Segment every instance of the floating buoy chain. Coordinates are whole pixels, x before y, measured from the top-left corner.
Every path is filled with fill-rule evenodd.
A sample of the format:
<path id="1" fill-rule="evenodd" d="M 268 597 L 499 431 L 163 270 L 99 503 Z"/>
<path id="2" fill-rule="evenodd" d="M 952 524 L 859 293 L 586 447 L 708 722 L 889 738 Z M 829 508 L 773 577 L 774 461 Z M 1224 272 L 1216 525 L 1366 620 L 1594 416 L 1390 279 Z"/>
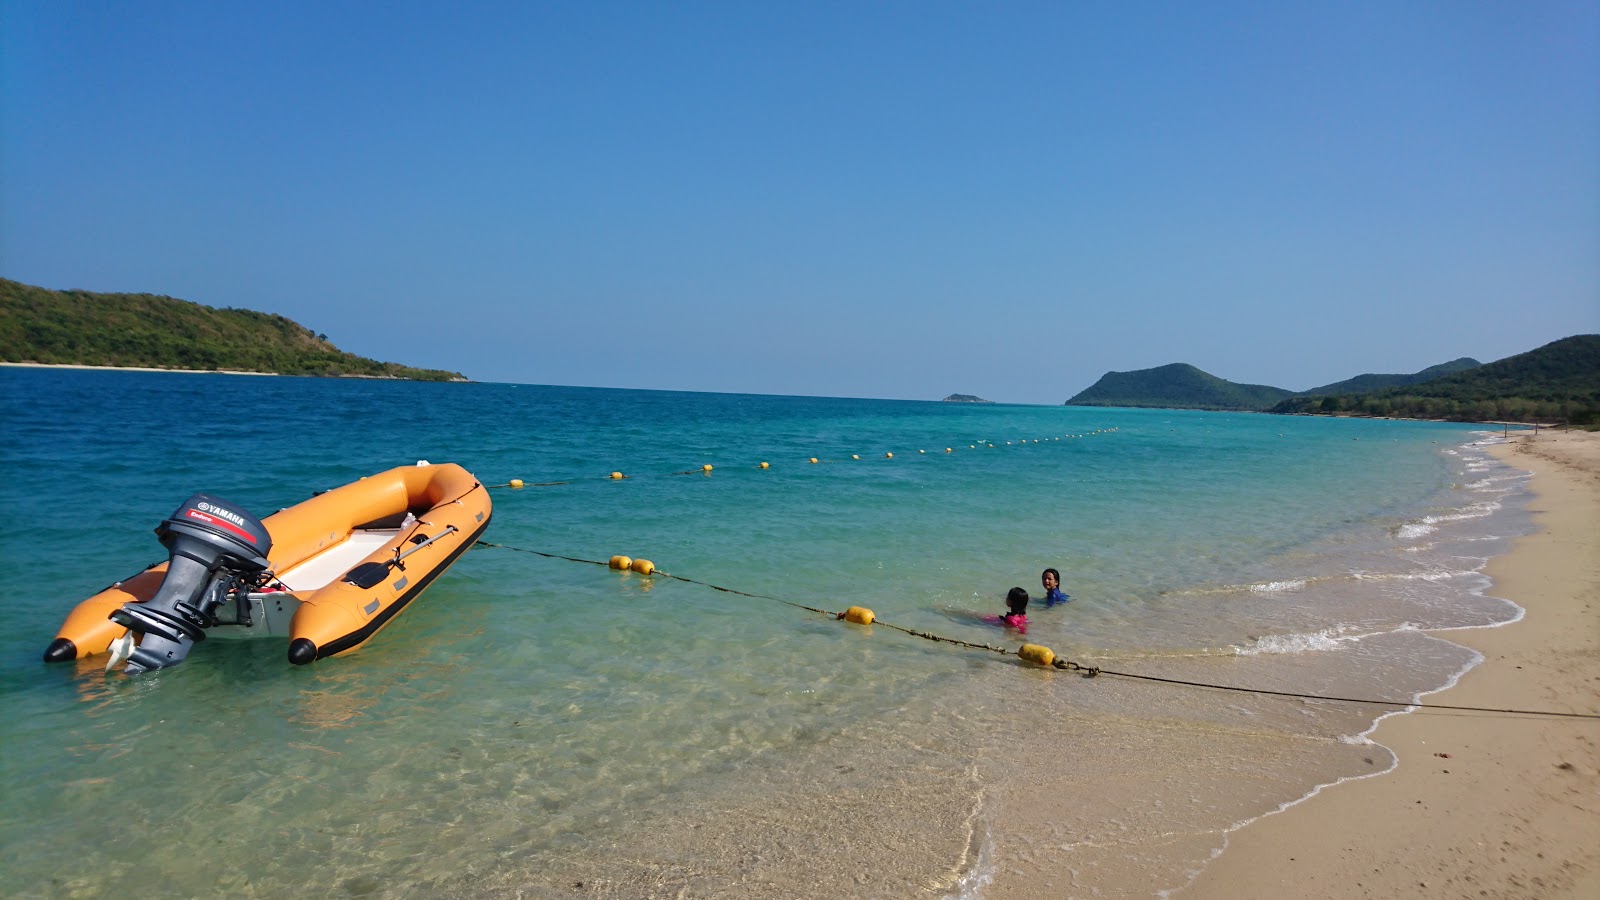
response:
<path id="1" fill-rule="evenodd" d="M 771 600 L 841 621 L 862 625 L 878 624 L 905 634 L 938 643 L 948 643 L 966 648 L 1016 656 L 1021 660 L 1045 667 L 1083 673 L 1084 678 L 1094 678 L 1103 674 L 1138 680 L 1210 689 L 1300 699 L 1413 708 L 1600 720 L 1600 714 L 1467 706 L 1331 696 L 1252 688 L 1123 672 L 1082 664 L 1056 656 L 1050 648 L 1035 644 L 1025 644 L 1015 650 L 952 638 L 900 626 L 878 619 L 870 609 L 854 605 L 843 612 L 835 612 L 768 595 L 757 594 L 668 573 L 653 567 L 648 560 L 632 560 L 624 556 L 613 557 L 611 561 L 591 560 L 478 540 L 473 547 L 503 549 L 544 557 L 632 571 L 678 581 L 748 598 Z"/>
<path id="2" fill-rule="evenodd" d="M 964 640 L 946 637 L 929 632 L 925 632 L 911 629 L 880 620 L 874 619 L 871 624 L 879 624 L 908 635 L 925 639 L 937 643 L 949 643 L 973 649 L 983 650 L 998 653 L 1002 655 L 1008 655 L 1012 652 L 1006 648 L 970 642 Z"/>
<path id="3" fill-rule="evenodd" d="M 630 570 L 644 574 L 678 581 L 748 598 L 770 600 L 837 620 L 865 625 L 876 624 L 913 636 L 940 643 L 948 643 L 969 648 L 1009 655 L 1013 652 L 1003 647 L 971 642 L 916 630 L 878 619 L 870 609 L 854 606 L 843 612 L 836 612 L 773 596 L 754 593 L 706 582 L 657 569 L 647 560 L 635 560 L 625 556 L 613 556 L 609 561 L 591 560 L 478 540 L 474 546 L 492 549 L 504 549 L 549 558 L 589 564 L 622 571 Z"/>
<path id="4" fill-rule="evenodd" d="M 576 482 L 570 481 L 526 482 L 521 479 L 512 479 L 503 484 L 486 485 L 487 488 L 501 489 L 505 488 L 516 489 L 569 485 Z M 676 472 L 660 473 L 658 477 L 668 477 L 701 474 L 709 475 L 714 469 L 712 464 L 704 464 L 700 468 Z M 600 477 L 610 480 L 621 480 L 652 476 L 641 476 L 627 475 L 619 470 Z M 1068 438 L 1081 437 L 1113 432 L 1117 428 L 1108 428 L 1077 434 L 1063 435 Z M 980 441 L 969 445 L 969 449 L 975 449 L 980 445 L 990 448 L 997 446 L 991 441 Z M 809 457 L 808 462 L 812 464 L 824 464 L 841 461 Z M 1061 440 L 1060 436 L 1042 439 L 1031 439 L 1032 444 Z M 895 459 L 895 453 L 890 450 L 877 459 L 890 460 Z M 770 468 L 770 462 L 761 461 L 754 468 L 765 470 Z M 862 460 L 861 454 L 850 454 L 850 461 Z M 955 453 L 955 447 L 944 447 L 944 454 Z M 918 454 L 926 455 L 927 450 L 917 450 Z M 1029 440 L 1024 439 L 1018 443 L 1029 444 Z M 1013 442 L 1008 441 L 1004 443 L 1008 446 Z"/>
<path id="5" fill-rule="evenodd" d="M 757 599 L 768 599 L 811 612 L 839 619 L 844 619 L 848 613 L 836 613 L 781 598 L 751 593 L 731 588 L 716 585 L 681 576 L 675 575 L 657 570 L 656 574 L 662 577 L 709 588 L 717 591 Z"/>
<path id="6" fill-rule="evenodd" d="M 573 557 L 549 553 L 479 540 L 474 544 L 474 548 L 479 547 L 495 549 L 503 549 L 540 556 L 545 558 L 562 560 L 608 567 L 608 562 Z"/>

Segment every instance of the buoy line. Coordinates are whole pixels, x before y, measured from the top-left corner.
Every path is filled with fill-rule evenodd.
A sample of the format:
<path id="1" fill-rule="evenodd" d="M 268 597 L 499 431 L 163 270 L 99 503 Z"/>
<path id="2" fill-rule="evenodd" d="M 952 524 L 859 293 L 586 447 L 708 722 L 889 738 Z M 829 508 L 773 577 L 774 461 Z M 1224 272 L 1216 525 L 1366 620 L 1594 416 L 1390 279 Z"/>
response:
<path id="1" fill-rule="evenodd" d="M 1442 704 L 1322 695 L 1254 688 L 1125 672 L 1086 665 L 1059 657 L 1048 647 L 1035 644 L 1024 644 L 1015 650 L 984 643 L 977 643 L 900 626 L 880 619 L 868 608 L 853 606 L 840 613 L 769 595 L 753 593 L 670 573 L 655 567 L 651 561 L 618 555 L 607 561 L 587 559 L 478 540 L 473 547 L 506 550 L 549 558 L 606 567 L 610 569 L 669 579 L 743 597 L 770 600 L 837 620 L 864 626 L 879 625 L 922 639 L 1010 656 L 1044 667 L 1081 672 L 1084 678 L 1094 678 L 1102 675 L 1215 690 L 1299 699 L 1398 707 L 1410 709 L 1457 711 L 1600 720 L 1600 714 Z"/>
<path id="2" fill-rule="evenodd" d="M 505 483 L 485 486 L 491 489 L 517 489 L 571 485 L 580 480 L 594 480 L 599 479 L 619 481 L 644 477 L 668 477 L 701 474 L 709 476 L 714 470 L 714 465 L 707 463 L 698 468 L 681 471 L 640 475 L 628 475 L 618 470 L 602 476 L 586 476 L 579 479 L 539 482 L 528 482 L 522 479 L 512 479 Z M 1102 428 L 1078 434 L 1067 434 L 1059 437 L 1024 439 L 1015 442 L 1022 445 L 1054 442 L 1066 439 L 1085 438 L 1100 434 L 1108 434 L 1118 431 L 1118 426 Z M 842 463 L 847 460 L 814 457 L 808 457 L 807 464 L 831 464 Z M 992 441 L 979 440 L 969 444 L 967 449 L 996 448 L 997 444 Z M 886 451 L 882 456 L 872 458 L 884 461 L 896 459 L 894 451 Z M 763 460 L 756 464 L 753 468 L 764 470 L 772 469 L 771 462 Z M 960 449 L 955 446 L 946 446 L 943 450 L 944 455 L 953 455 Z M 862 461 L 862 454 L 857 453 L 849 455 L 849 461 Z M 917 455 L 927 455 L 927 449 L 917 449 Z M 1004 441 L 1003 446 L 1011 446 L 1013 441 Z"/>

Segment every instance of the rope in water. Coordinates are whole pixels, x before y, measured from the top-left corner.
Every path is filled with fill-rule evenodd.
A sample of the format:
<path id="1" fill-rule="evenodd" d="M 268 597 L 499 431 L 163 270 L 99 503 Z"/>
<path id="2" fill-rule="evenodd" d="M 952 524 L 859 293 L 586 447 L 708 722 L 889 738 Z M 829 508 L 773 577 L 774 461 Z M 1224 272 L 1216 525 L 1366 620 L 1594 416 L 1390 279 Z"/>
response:
<path id="1" fill-rule="evenodd" d="M 585 476 L 582 480 L 625 480 L 638 478 L 683 476 L 697 474 L 710 475 L 714 469 L 714 465 L 706 464 L 697 469 L 641 475 L 627 475 L 620 471 L 613 471 L 607 475 Z M 1022 445 L 1048 443 L 1089 437 L 1117 432 L 1116 426 L 1050 437 L 1018 440 L 1015 444 Z M 505 483 L 486 485 L 492 489 L 515 489 L 561 486 L 574 484 L 577 480 L 564 480 L 540 482 L 526 482 L 521 479 L 513 479 Z M 1013 441 L 997 442 L 983 439 L 968 443 L 967 449 L 996 449 L 1003 446 L 1013 446 Z M 809 457 L 808 464 L 829 464 L 843 462 L 847 460 Z M 892 452 L 886 452 L 880 457 L 870 457 L 881 461 L 892 460 L 896 455 Z M 947 455 L 958 453 L 959 447 L 948 446 L 942 450 Z M 753 467 L 764 470 L 771 468 L 768 462 L 762 461 Z M 861 454 L 850 454 L 849 461 L 862 461 Z M 915 452 L 919 455 L 926 455 L 928 450 L 920 449 Z"/>
<path id="2" fill-rule="evenodd" d="M 1485 707 L 1322 695 L 1237 686 L 1118 671 L 1071 661 L 1051 655 L 1052 659 L 1042 664 L 1055 669 L 1080 672 L 1087 678 L 1108 675 L 1131 679 L 1216 690 L 1299 699 L 1408 708 L 1600 720 L 1600 714 Z M 773 596 L 749 592 L 673 574 L 651 567 L 648 574 L 743 597 L 770 600 L 838 620 L 845 620 L 849 612 L 836 612 Z M 870 616 L 867 622 L 938 643 L 947 643 L 972 649 L 1022 657 L 1022 652 L 983 643 L 976 643 L 901 626 Z M 474 547 L 501 549 L 543 557 L 612 568 L 612 562 L 580 558 L 479 540 Z"/>

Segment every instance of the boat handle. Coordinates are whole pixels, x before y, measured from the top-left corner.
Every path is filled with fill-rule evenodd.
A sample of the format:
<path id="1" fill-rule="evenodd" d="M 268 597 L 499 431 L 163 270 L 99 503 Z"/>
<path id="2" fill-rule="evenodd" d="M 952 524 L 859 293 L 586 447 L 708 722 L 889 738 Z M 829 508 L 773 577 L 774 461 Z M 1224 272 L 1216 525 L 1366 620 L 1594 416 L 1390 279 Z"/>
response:
<path id="1" fill-rule="evenodd" d="M 402 553 L 398 553 L 392 562 L 398 562 L 406 557 L 436 541 L 441 539 L 452 533 L 458 531 L 457 527 L 453 525 L 447 525 L 443 531 L 418 543 L 410 549 Z"/>

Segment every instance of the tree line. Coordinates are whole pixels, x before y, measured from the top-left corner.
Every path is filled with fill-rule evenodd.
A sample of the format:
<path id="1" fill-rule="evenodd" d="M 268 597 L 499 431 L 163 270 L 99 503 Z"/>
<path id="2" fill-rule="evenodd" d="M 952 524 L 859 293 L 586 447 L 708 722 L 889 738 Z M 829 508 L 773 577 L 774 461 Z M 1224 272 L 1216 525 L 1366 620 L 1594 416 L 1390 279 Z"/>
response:
<path id="1" fill-rule="evenodd" d="M 51 364 L 238 371 L 317 376 L 357 376 L 434 381 L 465 381 L 462 374 L 382 362 L 341 351 L 325 337 L 283 316 L 242 309 L 216 308 L 160 295 L 57 291 L 0 278 L 0 361 Z"/>

